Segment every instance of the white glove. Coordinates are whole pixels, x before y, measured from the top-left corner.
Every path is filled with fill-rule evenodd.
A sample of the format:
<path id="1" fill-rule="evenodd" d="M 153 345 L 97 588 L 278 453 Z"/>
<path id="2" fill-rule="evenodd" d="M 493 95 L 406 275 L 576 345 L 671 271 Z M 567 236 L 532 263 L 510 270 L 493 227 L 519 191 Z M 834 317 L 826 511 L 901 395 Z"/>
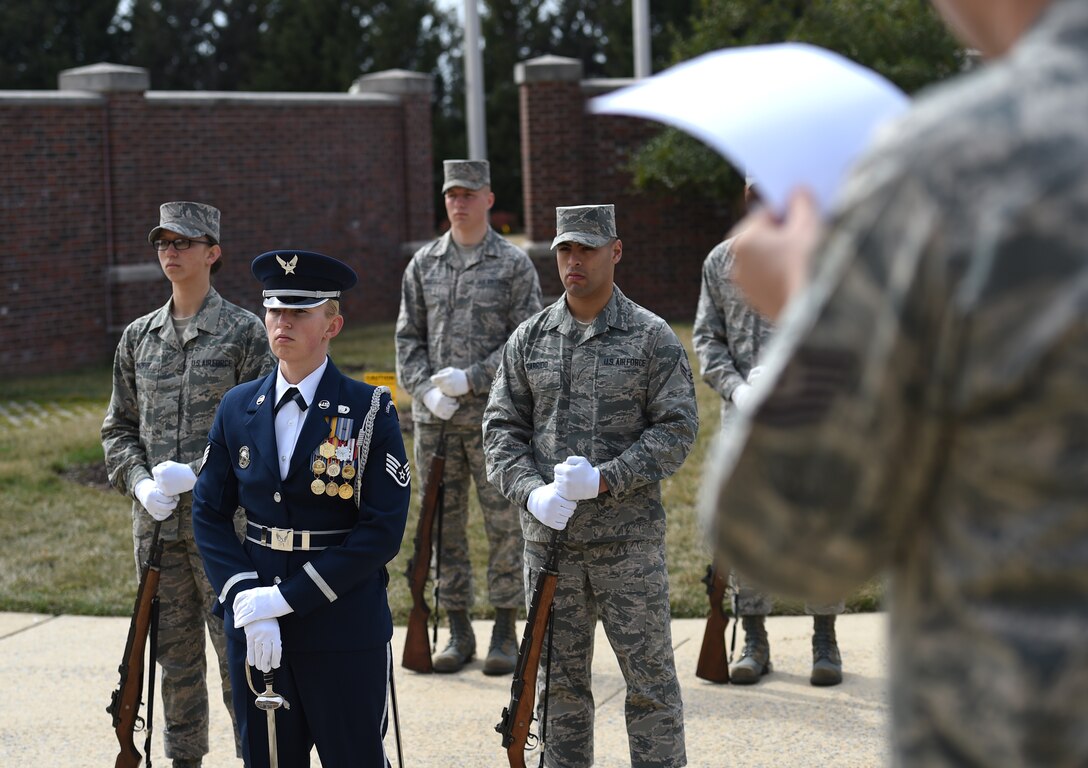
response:
<path id="1" fill-rule="evenodd" d="M 233 602 L 234 626 L 238 628 L 260 620 L 279 617 L 293 612 L 293 608 L 288 603 L 277 586 L 252 588 L 238 593 Z"/>
<path id="2" fill-rule="evenodd" d="M 266 673 L 280 666 L 282 654 L 282 648 L 280 628 L 278 621 L 273 618 L 253 622 L 245 626 L 247 649 L 247 663 Z"/>
<path id="3" fill-rule="evenodd" d="M 747 383 L 751 385 L 761 376 L 764 370 L 764 366 L 758 365 L 749 370 L 747 378 Z"/>
<path id="4" fill-rule="evenodd" d="M 459 368 L 445 367 L 430 377 L 431 382 L 445 395 L 452 398 L 467 394 L 469 390 L 469 385 L 465 371 Z"/>
<path id="5" fill-rule="evenodd" d="M 169 495 L 162 492 L 155 481 L 150 478 L 144 478 L 137 483 L 133 490 L 135 496 L 154 519 L 158 521 L 164 521 L 172 514 L 179 500 L 178 495 Z"/>
<path id="6" fill-rule="evenodd" d="M 436 387 L 427 391 L 423 396 L 423 401 L 425 405 L 435 416 L 444 421 L 450 419 L 459 408 L 459 402 L 445 395 Z"/>
<path id="7" fill-rule="evenodd" d="M 579 456 L 569 456 L 565 462 L 554 466 L 555 487 L 561 497 L 574 501 L 592 499 L 598 497 L 600 484 L 600 471 L 591 464 L 586 458 Z"/>
<path id="8" fill-rule="evenodd" d="M 555 482 L 536 488 L 530 494 L 527 501 L 527 507 L 531 514 L 543 524 L 556 530 L 563 530 L 575 509 L 577 503 L 564 498 L 557 493 Z"/>
<path id="9" fill-rule="evenodd" d="M 747 412 L 747 405 L 752 395 L 752 385 L 741 383 L 732 391 L 731 398 L 739 411 L 743 412 Z"/>
<path id="10" fill-rule="evenodd" d="M 176 495 L 193 490 L 198 478 L 189 465 L 172 461 L 164 461 L 152 469 L 152 475 L 159 489 L 167 495 Z"/>

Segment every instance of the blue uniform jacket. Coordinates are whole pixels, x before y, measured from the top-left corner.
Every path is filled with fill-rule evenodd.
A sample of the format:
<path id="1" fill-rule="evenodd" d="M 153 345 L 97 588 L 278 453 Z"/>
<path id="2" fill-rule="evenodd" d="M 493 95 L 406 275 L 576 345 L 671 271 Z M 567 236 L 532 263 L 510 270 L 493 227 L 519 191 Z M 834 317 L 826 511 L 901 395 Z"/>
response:
<path id="1" fill-rule="evenodd" d="M 218 409 L 193 498 L 193 528 L 208 576 L 218 596 L 214 611 L 223 617 L 228 635 L 244 642 L 244 629 L 234 628 L 232 608 L 235 595 L 252 587 L 277 585 L 294 612 L 279 619 L 284 651 L 346 651 L 377 647 L 387 642 L 393 633 L 386 593 L 388 575 L 385 566 L 399 551 L 410 501 L 409 470 L 397 413 L 387 391 L 342 375 L 330 361 L 308 409 L 286 479 L 280 480 L 274 425 L 275 373 L 229 390 Z M 314 452 L 329 438 L 331 418 L 352 419 L 351 438 L 358 438 L 371 410 L 373 426 L 357 495 L 347 499 L 312 492 Z M 272 528 L 314 531 L 348 531 L 322 540 L 338 542 L 320 551 L 280 551 L 246 540 L 239 543 L 232 517 L 240 505 L 250 522 Z M 360 460 L 364 441 L 357 440 L 355 462 Z M 261 533 L 249 525 L 247 534 L 259 538 Z"/>

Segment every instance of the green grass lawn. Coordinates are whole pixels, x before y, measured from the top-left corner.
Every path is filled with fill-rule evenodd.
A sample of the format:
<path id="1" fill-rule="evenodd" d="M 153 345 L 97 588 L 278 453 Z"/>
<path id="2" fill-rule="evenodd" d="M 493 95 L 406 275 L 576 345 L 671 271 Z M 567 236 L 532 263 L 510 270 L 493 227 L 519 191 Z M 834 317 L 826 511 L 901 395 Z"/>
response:
<path id="1" fill-rule="evenodd" d="M 0 610 L 99 615 L 129 615 L 135 594 L 135 565 L 132 552 L 130 500 L 99 484 L 104 478 L 99 430 L 110 393 L 110 368 L 102 367 L 78 374 L 0 381 L 0 520 L 4 521 L 0 541 Z M 700 381 L 696 385 L 701 424 L 697 444 L 682 469 L 664 484 L 663 493 L 669 520 L 667 544 L 673 615 L 679 617 L 705 617 L 708 602 L 701 580 L 709 557 L 696 523 L 696 506 L 702 469 L 711 439 L 718 430 L 718 396 Z M 340 368 L 353 374 L 394 370 L 393 324 L 380 324 L 347 331 L 335 341 L 332 354 Z M 396 622 L 403 623 L 412 604 L 403 573 L 411 553 L 418 506 L 413 502 L 400 555 L 391 563 L 390 599 Z M 486 567 L 486 540 L 478 507 L 473 497 L 470 514 L 470 542 L 475 573 L 484 574 Z M 874 582 L 848 599 L 849 610 L 874 610 L 879 602 L 880 589 Z M 488 616 L 485 581 L 476 579 L 476 615 Z M 675 329 L 690 351 L 690 325 L 675 325 Z M 779 601 L 779 612 L 800 612 L 799 602 Z M 396 402 L 403 415 L 409 412 L 410 399 L 399 391 Z M 417 495 L 425 468 L 416 468 L 414 490 Z M 15 424 L 3 413 L 22 414 L 22 422 Z M 404 435 L 411 455 L 411 434 Z"/>

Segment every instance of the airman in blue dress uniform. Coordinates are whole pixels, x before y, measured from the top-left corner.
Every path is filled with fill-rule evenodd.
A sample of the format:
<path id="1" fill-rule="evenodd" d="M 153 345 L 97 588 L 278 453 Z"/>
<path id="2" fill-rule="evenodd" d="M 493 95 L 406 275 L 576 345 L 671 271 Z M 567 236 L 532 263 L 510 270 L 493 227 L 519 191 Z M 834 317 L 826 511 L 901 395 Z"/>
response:
<path id="1" fill-rule="evenodd" d="M 317 253 L 293 250 L 264 253 L 253 261 L 252 272 L 264 284 L 265 323 L 271 349 L 280 362 L 275 373 L 229 391 L 218 410 L 194 493 L 194 533 L 227 628 L 234 699 L 247 767 L 271 764 L 270 746 L 280 766 L 307 766 L 315 743 L 323 766 L 389 766 L 384 750 L 392 623 L 386 595 L 387 563 L 399 552 L 410 499 L 410 469 L 390 391 L 343 376 L 328 357 L 329 342 L 343 327 L 338 298 L 358 280 L 353 270 L 341 261 Z M 290 705 L 269 713 L 254 696 L 269 685 Z M 231 519 L 239 506 L 247 517 L 246 539 L 240 542 Z"/>

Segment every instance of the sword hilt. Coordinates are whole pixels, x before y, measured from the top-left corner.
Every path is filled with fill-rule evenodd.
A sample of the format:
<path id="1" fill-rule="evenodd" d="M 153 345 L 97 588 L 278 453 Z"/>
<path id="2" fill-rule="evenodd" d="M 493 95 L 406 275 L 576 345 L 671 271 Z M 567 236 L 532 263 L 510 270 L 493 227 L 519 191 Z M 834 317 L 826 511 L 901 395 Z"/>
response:
<path id="1" fill-rule="evenodd" d="M 273 689 L 273 674 L 271 671 L 263 673 L 265 686 L 264 692 L 257 692 L 253 686 L 250 674 L 249 666 L 247 664 L 246 673 L 251 689 L 256 696 L 255 705 L 258 709 L 265 711 L 273 711 L 281 707 L 285 709 L 290 709 L 289 702 L 280 694 L 276 693 Z"/>

